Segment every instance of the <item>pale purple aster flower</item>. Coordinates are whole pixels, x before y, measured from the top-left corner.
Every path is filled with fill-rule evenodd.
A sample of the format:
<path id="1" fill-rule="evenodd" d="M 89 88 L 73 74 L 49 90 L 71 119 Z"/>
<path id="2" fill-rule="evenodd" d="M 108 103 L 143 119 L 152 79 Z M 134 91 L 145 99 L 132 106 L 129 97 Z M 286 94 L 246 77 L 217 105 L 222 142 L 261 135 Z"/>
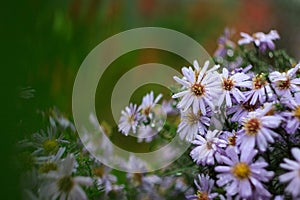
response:
<path id="1" fill-rule="evenodd" d="M 217 176 L 218 180 L 217 182 L 218 186 L 225 186 L 226 193 L 231 196 L 238 194 L 241 198 L 250 198 L 255 192 L 256 197 L 263 196 L 270 197 L 271 195 L 265 188 L 261 182 L 267 182 L 275 174 L 271 171 L 267 171 L 263 169 L 269 165 L 263 160 L 253 162 L 253 159 L 257 153 L 257 150 L 252 150 L 242 151 L 239 157 L 234 148 L 227 148 L 226 151 L 227 157 L 222 155 L 222 159 L 227 166 L 219 166 L 215 167 L 215 171 L 220 172 Z"/>
<path id="2" fill-rule="evenodd" d="M 278 195 L 274 197 L 274 200 L 284 200 L 284 199 L 283 195 Z"/>
<path id="3" fill-rule="evenodd" d="M 238 43 L 239 45 L 248 44 L 253 42 L 259 49 L 261 52 L 265 52 L 268 49 L 273 50 L 275 49 L 275 45 L 273 41 L 274 40 L 276 40 L 280 38 L 279 35 L 276 30 L 272 30 L 267 34 L 260 32 L 254 33 L 251 37 L 249 34 L 242 32 L 240 33 L 243 38 L 238 41 Z"/>
<path id="4" fill-rule="evenodd" d="M 288 134 L 293 134 L 299 129 L 300 125 L 300 93 L 296 93 L 293 98 L 286 99 L 285 103 L 287 107 L 291 109 L 291 111 L 285 111 L 280 114 L 286 119 L 285 121 L 285 125 L 284 127 Z"/>
<path id="5" fill-rule="evenodd" d="M 242 57 L 239 56 L 235 58 L 236 59 L 232 61 L 224 60 L 223 59 L 222 66 L 224 66 L 230 71 L 232 71 L 236 73 L 241 72 L 242 72 L 244 71 L 240 69 L 243 69 L 240 67 L 243 62 L 243 61 Z"/>
<path id="6" fill-rule="evenodd" d="M 205 109 L 207 104 L 213 111 L 214 107 L 213 100 L 217 98 L 220 93 L 221 86 L 220 77 L 216 70 L 220 67 L 217 65 L 207 71 L 209 65 L 209 61 L 206 61 L 201 71 L 197 61 L 195 59 L 194 64 L 195 71 L 193 71 L 191 67 L 186 69 L 186 67 L 182 68 L 182 72 L 184 76 L 182 79 L 176 76 L 174 78 L 177 82 L 184 86 L 184 90 L 183 91 L 173 95 L 172 98 L 176 98 L 183 97 L 180 101 L 177 106 L 179 109 L 183 109 L 183 111 L 187 111 L 188 109 L 192 107 L 192 111 L 197 114 L 200 109 L 202 114 L 206 115 L 207 110 Z"/>
<path id="7" fill-rule="evenodd" d="M 248 113 L 253 111 L 257 109 L 257 107 L 258 109 L 260 104 L 258 102 L 254 105 L 251 105 L 249 101 L 245 101 L 247 102 L 240 103 L 231 107 L 227 109 L 227 115 L 231 115 L 232 113 L 232 117 L 230 118 L 232 122 L 242 122 L 243 118 L 245 118 L 248 114 Z"/>
<path id="8" fill-rule="evenodd" d="M 177 133 L 179 133 L 180 137 L 182 140 L 185 139 L 189 142 L 193 141 L 194 140 L 196 135 L 199 133 L 202 135 L 207 131 L 207 127 L 209 126 L 210 122 L 210 118 L 206 116 L 203 116 L 200 110 L 199 110 L 197 114 L 194 114 L 190 108 L 188 111 L 184 112 L 181 113 L 181 121 L 179 125 L 178 126 Z"/>
<path id="9" fill-rule="evenodd" d="M 176 115 L 180 112 L 179 111 L 176 107 L 176 102 L 172 99 L 170 100 L 163 100 L 162 105 L 162 110 L 168 115 Z"/>
<path id="10" fill-rule="evenodd" d="M 154 95 L 152 90 L 150 93 L 146 94 L 143 98 L 142 103 L 139 107 L 139 111 L 140 109 L 142 113 L 145 117 L 149 117 L 152 118 L 151 113 L 151 112 L 154 107 L 162 97 L 162 94 L 159 94 L 154 100 Z"/>
<path id="11" fill-rule="evenodd" d="M 286 72 L 281 73 L 277 71 L 273 72 L 269 74 L 269 78 L 272 83 L 272 84 L 274 87 L 277 95 L 284 97 L 292 97 L 292 92 L 300 92 L 300 78 L 295 78 L 295 75 L 298 70 L 300 66 L 300 63 L 293 68 L 292 68 Z"/>
<path id="12" fill-rule="evenodd" d="M 141 108 L 137 108 L 137 105 L 130 103 L 130 105 L 125 108 L 126 109 L 121 112 L 122 116 L 120 118 L 118 127 L 121 132 L 125 135 L 127 136 L 131 129 L 135 134 L 137 129 L 138 123 L 141 117 L 139 112 Z"/>
<path id="13" fill-rule="evenodd" d="M 196 145 L 197 145 L 191 152 L 190 154 L 193 159 L 197 164 L 208 165 L 214 165 L 215 161 L 215 156 L 217 159 L 219 153 L 217 149 L 226 147 L 226 141 L 219 138 L 220 132 L 221 131 L 216 130 L 212 131 L 208 130 L 208 132 L 204 135 L 206 136 L 197 135 L 196 138 L 192 143 Z"/>
<path id="14" fill-rule="evenodd" d="M 246 97 L 246 101 L 250 100 L 250 104 L 253 105 L 257 103 L 258 100 L 261 103 L 265 103 L 267 99 L 272 97 L 272 91 L 270 86 L 266 79 L 265 74 L 261 73 L 263 74 L 257 75 L 252 79 L 252 83 L 249 81 L 245 81 L 248 83 L 245 83 L 245 87 L 247 87 L 251 89 L 250 91 L 245 92 Z"/>
<path id="15" fill-rule="evenodd" d="M 211 200 L 217 197 L 218 195 L 218 193 L 212 193 L 212 190 L 214 186 L 214 182 L 216 182 L 210 178 L 209 175 L 199 174 L 198 175 L 198 180 L 195 179 L 194 182 L 197 188 L 197 193 L 193 195 L 190 195 L 186 196 L 186 199 L 191 200 L 197 200 L 201 199 L 206 200 Z"/>
<path id="16" fill-rule="evenodd" d="M 245 87 L 249 85 L 249 82 L 244 82 L 250 78 L 248 75 L 247 75 L 243 73 L 235 73 L 234 75 L 230 76 L 228 70 L 225 68 L 223 68 L 223 72 L 221 76 L 222 78 L 222 95 L 219 97 L 218 106 L 221 106 L 225 98 L 226 102 L 226 106 L 231 108 L 232 104 L 231 94 L 234 97 L 237 102 L 240 102 L 245 100 L 245 96 L 244 95 L 237 87 Z"/>
<path id="17" fill-rule="evenodd" d="M 214 54 L 214 56 L 220 57 L 224 57 L 226 55 L 228 48 L 233 49 L 235 48 L 235 43 L 230 40 L 230 38 L 234 33 L 233 29 L 225 28 L 224 33 L 221 37 L 218 38 L 218 47 Z"/>
<path id="18" fill-rule="evenodd" d="M 286 163 L 282 163 L 281 162 L 280 167 L 288 170 L 290 171 L 280 176 L 279 177 L 280 182 L 289 182 L 288 186 L 284 189 L 289 193 L 292 194 L 292 195 L 294 198 L 299 197 L 300 199 L 300 149 L 295 147 L 291 150 L 293 157 L 297 160 L 292 160 L 285 158 L 284 157 L 284 162 Z"/>
<path id="19" fill-rule="evenodd" d="M 236 143 L 237 137 L 236 132 L 234 130 L 231 132 L 227 131 L 223 131 L 221 135 L 220 134 L 220 139 L 225 140 L 227 145 L 227 149 L 229 147 L 234 148 L 237 153 L 241 152 L 240 151 L 237 145 L 237 141 Z M 222 152 L 221 150 L 221 154 L 224 155 L 225 151 L 224 149 Z"/>
<path id="20" fill-rule="evenodd" d="M 258 149 L 263 152 L 267 149 L 268 143 L 274 143 L 274 138 L 280 136 L 271 129 L 276 128 L 281 124 L 282 118 L 279 116 L 270 116 L 265 114 L 272 109 L 272 104 L 267 104 L 265 108 L 261 110 L 257 110 L 249 113 L 247 117 L 243 119 L 242 129 L 237 132 L 237 143 L 242 151 L 249 151 L 253 149 L 257 144 Z"/>
<path id="21" fill-rule="evenodd" d="M 137 142 L 139 143 L 144 142 L 148 143 L 152 141 L 160 130 L 162 129 L 159 128 L 158 130 L 156 127 L 152 127 L 149 125 L 144 125 L 142 124 L 139 128 L 137 132 Z"/>

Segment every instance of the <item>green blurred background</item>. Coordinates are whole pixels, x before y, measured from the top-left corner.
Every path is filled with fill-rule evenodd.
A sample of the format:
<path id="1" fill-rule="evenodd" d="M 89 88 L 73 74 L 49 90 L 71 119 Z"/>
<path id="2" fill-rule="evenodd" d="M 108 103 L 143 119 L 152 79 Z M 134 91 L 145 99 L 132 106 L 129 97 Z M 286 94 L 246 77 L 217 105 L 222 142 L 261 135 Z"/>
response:
<path id="1" fill-rule="evenodd" d="M 241 31 L 252 33 L 259 31 L 268 32 L 272 29 L 277 29 L 282 38 L 277 44 L 298 60 L 300 56 L 300 1 L 296 0 L 287 1 L 273 0 L 233 1 L 183 0 L 179 1 L 169 0 L 125 0 L 121 1 L 113 0 L 30 0 L 7 2 L 1 6 L 2 67 L 3 71 L 1 80 L 3 108 L 1 118 L 4 128 L 2 132 L 1 145 L 2 159 L 5 164 L 1 167 L 3 182 L 8 188 L 5 193 L 14 196 L 15 186 L 17 177 L 10 173 L 12 164 L 10 160 L 16 140 L 41 128 L 40 116 L 36 114 L 36 110 L 46 110 L 50 107 L 55 106 L 68 116 L 72 116 L 71 100 L 73 83 L 80 65 L 89 52 L 97 45 L 109 37 L 122 31 L 138 27 L 153 26 L 168 28 L 182 32 L 195 39 L 212 55 L 217 47 L 217 39 L 222 34 L 225 27 L 234 28 L 237 34 Z M 139 50 L 124 55 L 115 61 L 105 73 L 102 81 L 106 87 L 98 87 L 96 101 L 97 110 L 104 114 L 103 119 L 109 123 L 113 123 L 110 111 L 110 96 L 114 85 L 120 76 L 135 66 L 150 62 L 159 62 L 179 69 L 186 62 L 171 53 L 155 50 Z M 28 87 L 35 89 L 34 98 L 22 99 L 18 95 Z M 148 85 L 139 89 L 134 95 L 133 99 L 138 99 L 153 87 Z M 156 92 L 163 92 L 168 95 L 166 88 L 156 87 Z"/>

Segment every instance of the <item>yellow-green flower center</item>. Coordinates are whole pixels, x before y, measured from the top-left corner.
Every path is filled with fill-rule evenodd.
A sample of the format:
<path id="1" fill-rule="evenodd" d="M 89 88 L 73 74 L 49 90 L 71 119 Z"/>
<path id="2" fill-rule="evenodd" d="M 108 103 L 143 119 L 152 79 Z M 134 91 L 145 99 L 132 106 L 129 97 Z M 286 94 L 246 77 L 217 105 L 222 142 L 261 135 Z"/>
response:
<path id="1" fill-rule="evenodd" d="M 186 117 L 187 117 L 187 122 L 192 125 L 193 124 L 194 124 L 198 123 L 200 118 L 202 114 L 200 110 L 199 110 L 197 114 L 194 114 L 192 111 L 188 113 Z"/>
<path id="2" fill-rule="evenodd" d="M 280 90 L 285 90 L 290 88 L 290 79 L 288 78 L 285 80 L 280 80 L 276 82 L 276 87 Z"/>
<path id="3" fill-rule="evenodd" d="M 197 191 L 197 199 L 200 200 L 209 200 L 208 194 L 205 192 Z"/>
<path id="4" fill-rule="evenodd" d="M 263 87 L 263 86 L 267 84 L 267 81 L 264 75 L 265 74 L 260 74 L 262 75 L 259 75 L 254 78 L 253 79 L 253 85 L 254 89 L 259 89 Z"/>
<path id="5" fill-rule="evenodd" d="M 62 192 L 69 193 L 73 187 L 74 186 L 74 182 L 71 176 L 65 176 L 61 178 L 60 178 L 57 183 L 57 186 L 60 192 Z"/>
<path id="6" fill-rule="evenodd" d="M 257 118 L 252 118 L 248 120 L 244 123 L 244 128 L 246 132 L 247 135 L 251 135 L 252 136 L 257 134 L 261 127 L 261 121 Z"/>
<path id="7" fill-rule="evenodd" d="M 42 165 L 41 166 L 39 169 L 40 172 L 43 173 L 47 173 L 51 171 L 56 171 L 58 167 L 56 166 L 58 165 L 52 162 L 47 162 L 49 163 L 45 163 Z"/>
<path id="8" fill-rule="evenodd" d="M 205 91 L 204 86 L 203 86 L 200 84 L 195 83 L 192 87 L 193 88 L 191 88 L 193 93 L 197 96 L 202 96 L 203 95 Z"/>
<path id="9" fill-rule="evenodd" d="M 48 139 L 44 141 L 42 145 L 43 145 L 44 150 L 47 152 L 52 152 L 56 150 L 57 150 L 58 146 L 58 142 L 56 140 L 52 139 Z"/>
<path id="10" fill-rule="evenodd" d="M 246 163 L 240 162 L 238 163 L 234 166 L 233 166 L 231 171 L 233 172 L 231 173 L 239 179 L 243 179 L 247 178 L 251 175 L 251 171 L 249 167 Z"/>

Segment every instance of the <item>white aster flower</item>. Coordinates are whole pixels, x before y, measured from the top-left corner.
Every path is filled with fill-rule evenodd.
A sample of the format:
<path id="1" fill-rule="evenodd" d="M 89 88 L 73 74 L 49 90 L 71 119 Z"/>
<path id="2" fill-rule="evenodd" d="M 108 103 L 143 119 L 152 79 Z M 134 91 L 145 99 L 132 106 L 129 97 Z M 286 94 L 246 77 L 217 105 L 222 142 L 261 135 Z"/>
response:
<path id="1" fill-rule="evenodd" d="M 214 165 L 215 161 L 215 156 L 218 152 L 218 149 L 222 147 L 226 147 L 227 143 L 226 141 L 219 138 L 220 133 L 221 132 L 217 130 L 211 131 L 209 130 L 206 134 L 205 136 L 197 135 L 195 141 L 194 139 L 193 144 L 198 145 L 191 152 L 190 154 L 193 159 L 197 164 L 208 165 Z"/>
<path id="2" fill-rule="evenodd" d="M 159 94 L 154 100 L 154 95 L 152 90 L 150 93 L 146 94 L 143 98 L 142 103 L 139 107 L 139 111 L 140 109 L 142 113 L 145 117 L 149 117 L 152 118 L 151 113 L 151 112 L 154 107 L 162 97 L 162 94 Z"/>
<path id="3" fill-rule="evenodd" d="M 292 97 L 292 92 L 300 92 L 300 78 L 295 78 L 295 75 L 298 70 L 300 66 L 300 63 L 293 68 L 292 68 L 286 72 L 283 72 L 281 73 L 277 71 L 270 73 L 269 78 L 273 85 L 277 94 L 280 96 L 287 98 Z"/>
<path id="4" fill-rule="evenodd" d="M 209 61 L 206 61 L 202 69 L 201 70 L 198 63 L 195 59 L 194 64 L 195 71 L 190 66 L 189 68 L 183 67 L 182 70 L 184 77 L 180 78 L 176 76 L 174 78 L 178 83 L 182 85 L 184 89 L 183 91 L 173 95 L 172 98 L 176 98 L 183 97 L 180 101 L 177 106 L 179 109 L 183 109 L 185 113 L 190 107 L 195 114 L 200 110 L 205 116 L 207 111 L 206 108 L 206 104 L 214 111 L 214 106 L 213 102 L 220 94 L 221 86 L 221 82 L 219 74 L 215 71 L 219 68 L 219 65 L 215 65 L 212 69 L 207 70 L 209 65 Z"/>
<path id="5" fill-rule="evenodd" d="M 99 190 L 104 190 L 105 194 L 106 195 L 112 191 L 116 192 L 120 191 L 124 189 L 124 185 L 118 185 L 117 182 L 117 178 L 115 175 L 111 174 L 111 171 L 112 169 L 103 165 L 104 166 L 100 166 L 93 169 L 93 173 L 96 177 L 95 176 L 97 186 Z"/>
<path id="6" fill-rule="evenodd" d="M 132 128 L 133 133 L 136 133 L 137 128 L 139 119 L 141 118 L 139 111 L 140 111 L 140 108 L 137 108 L 137 105 L 130 103 L 130 105 L 128 106 L 121 112 L 122 116 L 120 118 L 118 128 L 119 126 L 119 131 L 120 131 L 125 135 L 127 136 Z"/>
<path id="7" fill-rule="evenodd" d="M 190 108 L 188 111 L 184 112 L 181 113 L 181 121 L 179 125 L 178 126 L 177 133 L 179 133 L 181 139 L 183 140 L 184 138 L 189 142 L 193 141 L 194 140 L 196 135 L 199 133 L 202 135 L 207 131 L 207 127 L 209 126 L 210 122 L 210 118 L 206 116 L 203 116 L 200 110 L 199 110 L 197 114 L 194 114 Z"/>
<path id="8" fill-rule="evenodd" d="M 245 96 L 244 95 L 237 87 L 245 87 L 249 86 L 249 82 L 244 82 L 250 78 L 249 76 L 243 73 L 235 73 L 234 75 L 230 76 L 228 70 L 225 68 L 223 68 L 223 72 L 221 76 L 222 78 L 222 94 L 219 98 L 218 106 L 219 105 L 220 107 L 223 102 L 225 98 L 226 102 L 226 106 L 231 108 L 232 104 L 232 100 L 230 95 L 231 95 L 235 98 L 237 102 L 240 102 L 245 100 Z"/>
<path id="9" fill-rule="evenodd" d="M 270 85 L 267 81 L 267 80 L 264 73 L 263 75 L 263 73 L 256 76 L 252 79 L 252 84 L 247 85 L 251 90 L 246 92 L 245 92 L 247 99 L 246 97 L 246 101 L 250 100 L 250 105 L 254 105 L 258 102 L 262 103 L 262 104 L 266 102 L 267 99 L 272 97 L 272 91 Z M 249 82 L 251 81 L 246 81 L 246 84 Z"/>
<path id="10" fill-rule="evenodd" d="M 296 199 L 298 197 L 300 197 L 300 149 L 298 148 L 292 148 L 292 150 L 291 150 L 293 157 L 297 160 L 292 160 L 285 158 L 284 159 L 285 163 L 281 163 L 280 166 L 280 167 L 288 170 L 290 171 L 280 176 L 279 177 L 280 182 L 289 182 L 288 186 L 284 189 L 288 192 Z"/>
<path id="11" fill-rule="evenodd" d="M 72 172 L 74 168 L 75 163 L 75 159 L 73 155 L 69 154 L 62 162 L 60 168 L 56 171 L 52 171 L 42 176 L 45 180 L 44 184 L 41 187 L 39 192 L 42 199 L 49 199 L 54 200 L 58 198 L 61 199 L 74 200 L 79 199 L 84 200 L 88 199 L 84 191 L 80 186 L 81 185 L 85 186 L 89 186 L 93 184 L 93 180 L 89 177 L 84 177 L 80 176 L 74 177 L 72 176 Z"/>

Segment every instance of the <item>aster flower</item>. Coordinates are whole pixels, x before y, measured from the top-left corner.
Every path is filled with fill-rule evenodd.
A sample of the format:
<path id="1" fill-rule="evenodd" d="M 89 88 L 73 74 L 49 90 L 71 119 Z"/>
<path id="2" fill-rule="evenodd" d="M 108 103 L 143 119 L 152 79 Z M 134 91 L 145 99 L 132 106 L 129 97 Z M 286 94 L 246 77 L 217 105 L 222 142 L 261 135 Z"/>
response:
<path id="1" fill-rule="evenodd" d="M 93 184 L 93 180 L 89 177 L 84 177 L 80 176 L 74 177 L 71 175 L 75 165 L 75 159 L 73 155 L 69 154 L 63 161 L 61 167 L 56 171 L 52 171 L 42 176 L 45 180 L 44 184 L 40 187 L 40 196 L 44 199 L 58 199 L 56 198 L 71 200 L 80 199 L 84 200 L 88 198 L 87 197 L 84 191 L 80 186 L 81 185 L 85 186 L 89 186 Z"/>
<path id="2" fill-rule="evenodd" d="M 225 140 L 227 145 L 227 149 L 229 147 L 234 148 L 237 153 L 241 152 L 240 151 L 237 145 L 236 139 L 237 141 L 237 135 L 235 131 L 234 130 L 231 132 L 227 131 L 223 131 L 221 135 L 220 134 L 220 139 Z M 222 151 L 223 155 L 225 152 L 226 151 Z"/>
<path id="3" fill-rule="evenodd" d="M 223 93 L 219 98 L 218 106 L 219 105 L 220 107 L 223 102 L 225 98 L 226 102 L 226 106 L 231 107 L 232 105 L 231 95 L 234 97 L 237 102 L 241 102 L 241 101 L 245 100 L 245 96 L 243 94 L 237 87 L 244 87 L 249 86 L 249 82 L 244 82 L 251 77 L 243 73 L 235 73 L 234 75 L 230 76 L 228 70 L 225 68 L 223 68 L 223 72 L 221 76 L 222 78 L 222 89 Z"/>
<path id="4" fill-rule="evenodd" d="M 206 136 L 197 135 L 195 140 L 191 143 L 197 145 L 191 152 L 190 154 L 193 159 L 197 164 L 208 165 L 214 165 L 215 161 L 215 159 L 214 158 L 218 156 L 218 149 L 221 148 L 226 147 L 226 141 L 221 139 L 219 139 L 220 131 L 216 130 L 212 131 L 208 130 L 208 132 L 204 135 Z"/>
<path id="5" fill-rule="evenodd" d="M 158 128 L 154 127 L 150 126 L 152 125 L 141 125 L 138 130 L 137 133 L 137 142 L 139 143 L 144 142 L 148 143 L 152 141 L 160 130 L 161 130 L 161 127 Z"/>
<path id="6" fill-rule="evenodd" d="M 252 84 L 247 85 L 245 86 L 249 88 L 252 90 L 245 92 L 247 99 L 246 97 L 246 101 L 250 100 L 250 104 L 253 105 L 257 103 L 258 100 L 261 103 L 265 103 L 267 99 L 272 97 L 272 91 L 270 86 L 268 82 L 267 81 L 265 74 L 261 73 L 263 74 L 256 75 L 252 80 Z"/>
<path id="7" fill-rule="evenodd" d="M 154 100 L 154 95 L 152 90 L 150 93 L 145 95 L 142 100 L 142 104 L 140 105 L 138 110 L 141 110 L 143 116 L 152 118 L 151 113 L 151 112 L 154 107 L 162 97 L 162 94 L 159 94 Z"/>
<path id="8" fill-rule="evenodd" d="M 125 169 L 129 172 L 140 173 L 147 172 L 148 170 L 147 163 L 143 160 L 136 156 L 131 154 L 127 160 L 120 160 L 120 166 Z M 128 178 L 130 178 L 130 175 L 134 173 L 128 173 Z"/>
<path id="9" fill-rule="evenodd" d="M 185 197 L 189 200 L 197 200 L 202 199 L 207 200 L 211 200 L 217 197 L 218 195 L 218 193 L 212 193 L 212 190 L 214 186 L 214 180 L 213 180 L 208 176 L 210 175 L 198 174 L 198 180 L 195 179 L 194 182 L 197 188 L 197 193 L 193 195 L 189 195 Z"/>
<path id="10" fill-rule="evenodd" d="M 138 123 L 141 117 L 139 112 L 141 108 L 137 108 L 137 105 L 130 103 L 129 108 L 128 106 L 121 112 L 122 116 L 120 118 L 118 128 L 119 126 L 119 131 L 120 131 L 125 135 L 127 136 L 131 129 L 135 134 L 137 129 Z"/>
<path id="11" fill-rule="evenodd" d="M 176 98 L 183 97 L 180 101 L 177 106 L 179 109 L 183 109 L 185 113 L 190 107 L 195 114 L 200 110 L 203 115 L 206 115 L 206 104 L 213 110 L 214 109 L 213 100 L 216 99 L 220 92 L 221 87 L 219 74 L 214 71 L 219 68 L 218 64 L 209 70 L 207 70 L 209 65 L 209 61 L 206 61 L 201 71 L 197 61 L 194 61 L 194 66 L 195 70 L 192 70 L 192 68 L 185 68 L 187 67 L 182 68 L 182 72 L 185 77 L 181 79 L 176 76 L 174 78 L 178 83 L 182 85 L 184 89 L 183 91 L 173 95 L 172 98 Z"/>
<path id="12" fill-rule="evenodd" d="M 51 171 L 56 171 L 58 168 L 61 162 L 61 158 L 64 153 L 66 149 L 65 147 L 63 148 L 59 148 L 59 149 L 55 155 L 39 157 L 36 158 L 37 161 L 40 166 L 39 167 L 39 172 L 42 173 L 47 173 Z"/>
<path id="13" fill-rule="evenodd" d="M 273 41 L 279 39 L 280 37 L 276 30 L 272 30 L 268 33 L 270 34 L 266 34 L 261 32 L 254 33 L 251 37 L 249 34 L 242 32 L 240 33 L 243 38 L 238 41 L 239 46 L 240 45 L 247 44 L 254 42 L 254 44 L 258 47 L 261 52 L 265 52 L 268 49 L 273 50 L 275 49 L 275 45 Z"/>
<path id="14" fill-rule="evenodd" d="M 93 173 L 95 176 L 97 186 L 99 190 L 104 190 L 106 196 L 109 192 L 114 191 L 121 191 L 123 188 L 124 190 L 124 185 L 117 185 L 117 177 L 110 173 L 112 169 L 105 166 L 101 166 L 93 169 Z"/>
<path id="15" fill-rule="evenodd" d="M 164 112 L 168 115 L 176 115 L 180 112 L 179 111 L 176 107 L 176 102 L 172 99 L 170 100 L 163 100 L 162 104 L 162 108 Z"/>
<path id="16" fill-rule="evenodd" d="M 294 98 L 285 99 L 285 104 L 289 109 L 290 107 L 291 111 L 285 111 L 280 114 L 286 119 L 285 121 L 285 125 L 284 127 L 288 134 L 293 134 L 299 129 L 300 125 L 300 93 L 298 93 L 294 95 Z"/>
<path id="17" fill-rule="evenodd" d="M 227 115 L 232 115 L 230 119 L 231 119 L 232 122 L 242 122 L 243 118 L 244 118 L 251 112 L 257 109 L 257 107 L 258 109 L 260 104 L 258 102 L 254 105 L 251 105 L 249 101 L 245 101 L 242 103 L 240 103 L 229 108 L 227 108 Z"/>
<path id="18" fill-rule="evenodd" d="M 278 95 L 285 98 L 292 97 L 292 92 L 300 92 L 300 78 L 295 78 L 295 75 L 298 70 L 300 66 L 300 63 L 293 68 L 292 68 L 286 72 L 281 73 L 277 71 L 273 72 L 269 74 L 269 78 L 273 85 L 277 95 Z"/>
<path id="19" fill-rule="evenodd" d="M 188 111 L 184 112 L 181 113 L 181 121 L 179 125 L 178 126 L 177 133 L 179 133 L 180 137 L 182 140 L 185 139 L 190 142 L 194 140 L 196 135 L 199 133 L 202 135 L 207 131 L 207 127 L 209 126 L 210 122 L 210 118 L 206 116 L 203 116 L 200 110 L 199 110 L 197 114 L 194 114 L 190 108 Z"/>
<path id="20" fill-rule="evenodd" d="M 227 27 L 224 31 L 224 33 L 220 38 L 219 36 L 218 43 L 218 47 L 214 54 L 214 56 L 219 57 L 224 57 L 229 49 L 234 49 L 235 47 L 235 43 L 230 40 L 230 38 L 234 33 L 234 31 L 228 28 Z"/>
<path id="21" fill-rule="evenodd" d="M 237 132 L 237 143 L 240 147 L 242 151 L 248 151 L 252 149 L 257 145 L 258 149 L 263 152 L 267 149 L 268 143 L 274 143 L 274 137 L 278 137 L 279 135 L 271 129 L 276 128 L 280 125 L 282 118 L 278 116 L 270 116 L 265 114 L 272 109 L 272 104 L 267 104 L 263 110 L 259 110 L 249 113 L 247 117 L 243 119 L 242 129 Z"/>
<path id="22" fill-rule="evenodd" d="M 54 108 L 50 110 L 50 113 L 49 120 L 52 127 L 59 130 L 64 130 L 69 129 L 74 132 L 76 131 L 74 124 L 67 118 L 55 107 Z"/>
<path id="23" fill-rule="evenodd" d="M 24 148 L 28 147 L 32 147 L 35 149 L 32 154 L 32 155 L 37 156 L 46 156 L 54 154 L 59 150 L 60 145 L 65 143 L 65 144 L 70 142 L 68 141 L 63 139 L 63 135 L 62 134 L 58 134 L 55 128 L 56 127 L 49 126 L 46 131 L 44 130 L 40 130 L 40 131 L 33 134 L 30 139 L 26 139 L 19 142 L 20 146 Z"/>
<path id="24" fill-rule="evenodd" d="M 289 182 L 288 186 L 284 190 L 291 194 L 295 198 L 300 198 L 300 153 L 300 149 L 295 147 L 291 150 L 293 157 L 297 160 L 292 160 L 285 158 L 284 157 L 284 162 L 286 163 L 282 163 L 281 162 L 280 167 L 290 171 L 286 173 L 279 176 L 280 183 L 281 182 Z"/>
<path id="25" fill-rule="evenodd" d="M 254 162 L 253 161 L 254 156 L 257 154 L 257 150 L 249 150 L 241 152 L 239 157 L 235 150 L 231 148 L 227 148 L 226 151 L 227 157 L 223 156 L 222 160 L 227 165 L 214 167 L 216 172 L 221 172 L 217 176 L 218 180 L 217 182 L 218 186 L 225 186 L 225 189 L 228 195 L 232 196 L 237 194 L 243 198 L 248 198 L 255 194 L 256 194 L 256 197 L 261 196 L 270 197 L 271 195 L 264 187 L 261 182 L 266 182 L 270 180 L 274 173 L 270 171 L 266 171 L 264 168 L 268 166 L 268 165 L 265 161 L 261 160 Z"/>

